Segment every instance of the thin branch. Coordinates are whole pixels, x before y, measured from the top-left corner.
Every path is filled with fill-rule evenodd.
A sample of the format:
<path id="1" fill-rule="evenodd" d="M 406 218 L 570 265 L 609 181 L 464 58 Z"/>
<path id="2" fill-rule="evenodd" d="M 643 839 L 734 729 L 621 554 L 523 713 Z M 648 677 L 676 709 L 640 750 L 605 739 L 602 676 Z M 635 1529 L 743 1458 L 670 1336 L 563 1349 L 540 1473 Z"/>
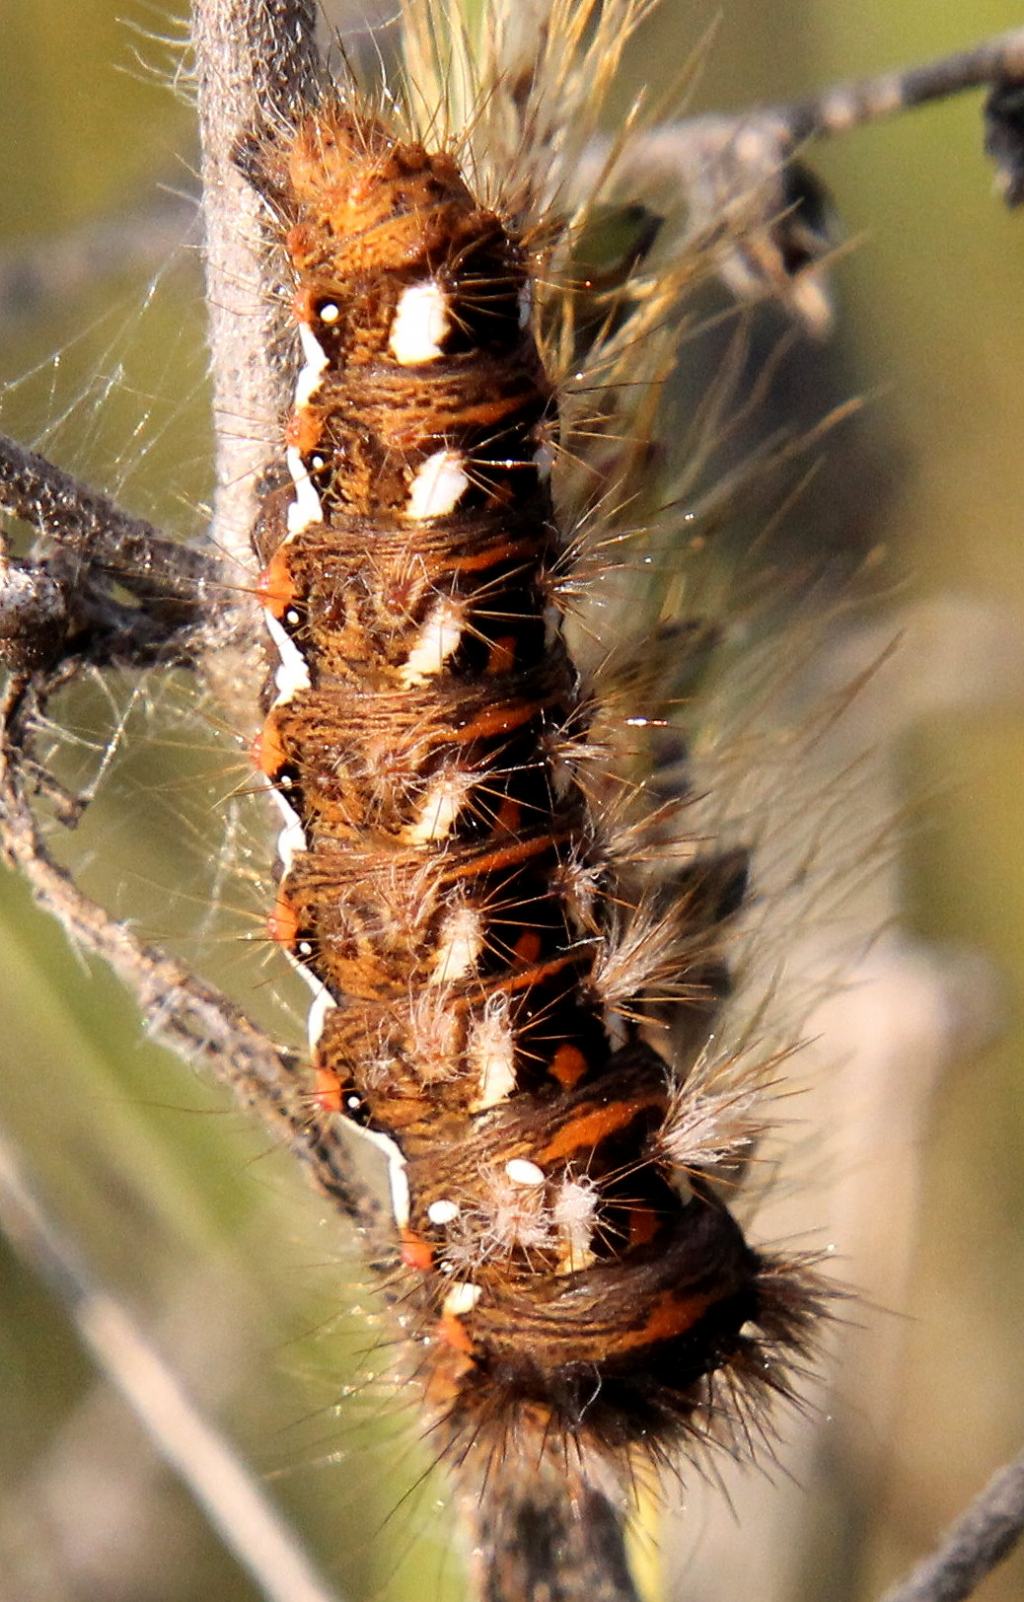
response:
<path id="1" fill-rule="evenodd" d="M 114 1297 L 93 1284 L 74 1247 L 49 1219 L 24 1179 L 17 1157 L 6 1141 L 0 1139 L 0 1227 L 25 1262 L 40 1275 L 65 1307 L 91 1357 L 132 1410 L 165 1461 L 180 1478 L 224 1542 L 270 1602 L 342 1602 L 338 1595 L 316 1572 L 308 1555 L 228 1441 L 203 1414 L 125 1309 Z"/>
<path id="2" fill-rule="evenodd" d="M 313 1116 L 302 1080 L 289 1059 L 223 995 L 178 962 L 159 953 L 79 890 L 67 872 L 51 858 L 21 787 L 19 731 L 36 704 L 30 691 L 16 680 L 10 686 L 2 709 L 3 733 L 0 737 L 0 849 L 7 863 L 23 872 L 40 906 L 58 918 L 74 945 L 101 958 L 127 987 L 157 1036 L 190 1061 L 199 1063 L 231 1091 L 240 1105 L 254 1110 L 277 1143 L 286 1146 L 305 1164 L 319 1190 L 363 1230 L 382 1267 L 389 1267 L 388 1234 L 376 1199 L 349 1179 L 350 1159 L 341 1137 Z"/>
<path id="3" fill-rule="evenodd" d="M 1012 1552 L 1024 1532 L 1024 1453 L 996 1473 L 968 1509 L 951 1525 L 937 1551 L 914 1569 L 908 1578 L 885 1593 L 880 1602 L 959 1602 L 971 1596 L 984 1577 Z"/>
<path id="4" fill-rule="evenodd" d="M 710 114 L 659 125 L 626 140 L 614 165 L 616 184 L 623 193 L 635 193 L 638 183 L 649 193 L 659 182 L 682 192 L 688 211 L 687 232 L 718 251 L 718 271 L 730 290 L 742 299 L 776 298 L 814 335 L 827 333 L 833 317 L 824 269 L 832 247 L 825 191 L 800 159 L 811 140 L 843 133 L 965 90 L 987 85 L 991 90 L 985 109 L 985 146 L 997 165 L 997 183 L 1009 205 L 1024 197 L 1024 121 L 1016 98 L 1024 78 L 1024 27 L 929 64 L 838 85 L 802 100 L 730 114 Z M 577 195 L 584 195 L 610 158 L 611 139 L 595 140 L 575 178 Z"/>
<path id="5" fill-rule="evenodd" d="M 256 521 L 258 480 L 280 451 L 280 429 L 291 383 L 291 350 L 285 334 L 284 308 L 273 259 L 265 241 L 260 201 L 233 161 L 240 141 L 259 127 L 285 120 L 296 104 L 310 99 L 320 71 L 315 39 L 316 0 L 193 0 L 193 32 L 201 144 L 207 294 L 216 443 L 216 495 L 213 543 L 243 564 L 251 563 L 250 535 Z"/>
<path id="6" fill-rule="evenodd" d="M 812 96 L 774 108 L 762 115 L 776 118 L 785 125 L 791 145 L 813 138 L 838 134 L 973 88 L 1024 80 L 1024 28 L 1018 28 L 927 64 L 836 85 Z"/>
<path id="7" fill-rule="evenodd" d="M 597 1488 L 569 1474 L 556 1478 L 548 1468 L 532 1464 L 524 1471 L 521 1464 L 510 1474 L 497 1469 L 479 1494 L 465 1496 L 466 1510 L 474 1533 L 473 1550 L 481 1602 L 522 1602 L 526 1599 L 543 1598 L 548 1602 L 639 1602 L 626 1559 L 623 1511 Z"/>
<path id="8" fill-rule="evenodd" d="M 106 495 L 87 486 L 41 456 L 0 434 L 0 508 L 35 527 L 41 533 L 80 556 L 82 567 L 96 567 L 116 576 L 122 587 L 146 603 L 167 596 L 209 613 L 216 604 L 215 586 L 224 582 L 219 563 L 201 550 L 165 539 L 149 521 L 128 514 Z"/>

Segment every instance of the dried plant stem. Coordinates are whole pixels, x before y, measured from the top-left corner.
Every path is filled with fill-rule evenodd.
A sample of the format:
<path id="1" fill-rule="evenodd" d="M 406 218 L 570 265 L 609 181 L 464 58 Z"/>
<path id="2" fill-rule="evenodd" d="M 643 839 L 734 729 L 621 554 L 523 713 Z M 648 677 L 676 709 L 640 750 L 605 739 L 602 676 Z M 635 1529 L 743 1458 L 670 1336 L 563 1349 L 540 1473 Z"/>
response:
<path id="1" fill-rule="evenodd" d="M 774 116 L 784 123 L 791 143 L 797 144 L 811 138 L 837 134 L 973 88 L 1024 79 L 1024 28 L 1018 28 L 927 64 L 836 85 L 820 93 L 756 115 Z"/>
<path id="2" fill-rule="evenodd" d="M 157 597 L 171 597 L 208 612 L 214 587 L 220 576 L 217 564 L 200 550 L 165 539 L 151 523 L 128 514 L 107 496 L 83 484 L 38 454 L 0 434 L 0 508 L 32 525 L 42 534 L 79 558 L 80 565 L 116 575 L 121 586 L 149 603 Z"/>
<path id="3" fill-rule="evenodd" d="M 1024 1534 L 1024 1453 L 996 1473 L 972 1504 L 950 1526 L 936 1552 L 917 1566 L 908 1578 L 885 1593 L 880 1602 L 959 1602 L 971 1596 L 984 1577 L 1009 1555 Z"/>
<path id="4" fill-rule="evenodd" d="M 280 428 L 291 380 L 291 355 L 285 336 L 273 264 L 264 241 L 260 202 L 237 168 L 234 160 L 240 139 L 286 115 L 296 102 L 309 97 L 320 67 L 315 42 L 316 0 L 193 0 L 193 33 L 201 146 L 206 275 L 216 448 L 216 494 L 212 538 L 220 549 L 243 565 L 251 561 L 250 538 L 256 515 L 258 480 L 280 448 Z"/>
<path id="5" fill-rule="evenodd" d="M 69 875 L 51 858 L 23 791 L 21 727 L 36 705 L 25 689 L 14 680 L 2 705 L 3 735 L 0 744 L 0 847 L 7 863 L 23 872 L 40 906 L 57 917 L 75 946 L 101 958 L 130 990 L 155 1033 L 188 1060 L 199 1063 L 230 1090 L 241 1104 L 255 1111 L 276 1140 L 290 1149 L 308 1168 L 318 1189 L 366 1232 L 371 1245 L 387 1255 L 379 1205 L 359 1187 L 350 1183 L 347 1151 L 341 1138 L 312 1118 L 301 1080 L 286 1057 L 226 998 L 179 963 L 141 941 L 126 926 L 80 892 Z"/>
<path id="6" fill-rule="evenodd" d="M 92 1282 L 75 1249 L 49 1219 L 24 1180 L 17 1157 L 6 1141 L 0 1139 L 0 1228 L 25 1262 L 46 1282 L 65 1307 L 91 1357 L 131 1408 L 164 1460 L 182 1480 L 224 1542 L 270 1602 L 341 1602 L 339 1596 L 315 1571 L 294 1532 L 290 1530 L 224 1436 L 207 1420 L 120 1302 Z"/>
<path id="7" fill-rule="evenodd" d="M 499 1470 L 495 1479 L 467 1510 L 473 1532 L 481 1602 L 521 1602 L 543 1598 L 547 1602 L 639 1602 L 625 1553 L 623 1510 L 593 1485 L 552 1481 L 551 1472 L 501 1475 Z"/>

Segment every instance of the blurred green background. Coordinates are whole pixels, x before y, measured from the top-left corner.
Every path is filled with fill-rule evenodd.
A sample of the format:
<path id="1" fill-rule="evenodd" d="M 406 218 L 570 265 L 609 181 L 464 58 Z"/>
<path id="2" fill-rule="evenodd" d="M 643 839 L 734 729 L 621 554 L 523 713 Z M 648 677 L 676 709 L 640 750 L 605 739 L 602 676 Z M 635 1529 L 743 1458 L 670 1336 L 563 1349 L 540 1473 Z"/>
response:
<path id="1" fill-rule="evenodd" d="M 361 1317 L 362 1269 L 286 1163 L 211 1089 L 146 1040 L 131 1006 L 108 977 L 77 960 L 18 885 L 5 878 L 1 900 L 0 1123 L 22 1145 L 42 1193 L 104 1279 L 121 1291 L 288 1508 L 349 1597 L 459 1594 L 436 1488 L 421 1488 L 390 1518 L 397 1491 L 414 1478 L 400 1402 L 358 1389 L 381 1330 Z M 1024 1096 L 1021 1089 L 1024 982 L 1024 725 L 1018 673 L 993 650 L 965 707 L 922 717 L 900 744 L 903 918 L 924 939 L 984 953 L 1000 973 L 1002 1021 L 993 1044 L 946 1074 L 925 1132 L 921 1203 L 905 1300 L 895 1308 L 858 1307 L 851 1319 L 896 1335 L 900 1367 L 891 1411 L 854 1467 L 818 1456 L 791 1596 L 865 1602 L 906 1566 L 1024 1436 Z M 1024 615 L 1021 494 L 1024 427 L 1024 216 L 1007 215 L 991 195 L 975 95 L 821 148 L 812 157 L 857 245 L 836 268 L 840 331 L 807 370 L 822 395 L 868 392 L 870 408 L 824 471 L 832 540 L 856 523 L 889 552 L 888 580 L 902 607 L 952 593 L 998 609 L 992 638 L 1012 637 Z M 0 1246 L 0 1599 L 231 1599 L 254 1595 L 81 1355 L 60 1311 Z M 183 536 L 200 527 L 209 478 L 201 290 L 196 252 L 192 247 L 72 281 L 55 296 L 8 298 L 2 336 L 3 426 Z M 258 936 L 265 889 L 257 822 L 227 798 L 244 773 L 211 708 L 194 711 L 171 684 L 138 697 L 87 686 L 61 709 L 73 736 L 60 742 L 61 769 L 76 783 L 93 775 L 112 723 L 124 715 L 126 735 L 79 836 L 60 846 L 94 887 L 153 938 L 169 940 L 286 1030 L 295 1022 L 270 1010 Z M 130 0 L 115 19 L 107 0 L 6 0 L 0 49 L 0 146 L 7 154 L 0 220 L 5 250 L 40 249 L 103 216 L 137 215 L 158 189 L 190 189 L 195 158 L 190 107 L 172 93 L 181 19 Z M 943 53 L 1023 20 L 1006 4 L 815 0 L 735 1 L 723 12 L 695 103 L 722 109 L 798 95 L 827 81 Z M 710 25 L 710 11 L 667 0 L 630 55 L 630 82 L 662 81 Z M 225 912 L 204 920 L 227 825 L 238 870 L 219 892 Z M 854 1376 L 835 1396 L 834 1440 L 864 1415 Z M 984 1602 L 1010 1602 L 1022 1593 L 1020 1560 L 985 1582 Z M 731 1539 L 749 1553 L 752 1599 L 765 1552 L 761 1531 L 739 1522 Z M 685 1558 L 673 1557 L 672 1597 L 705 1595 Z M 685 1522 L 671 1554 L 704 1534 Z M 938 627 L 934 652 L 962 660 Z M 894 1228 L 879 1196 L 877 1229 Z"/>

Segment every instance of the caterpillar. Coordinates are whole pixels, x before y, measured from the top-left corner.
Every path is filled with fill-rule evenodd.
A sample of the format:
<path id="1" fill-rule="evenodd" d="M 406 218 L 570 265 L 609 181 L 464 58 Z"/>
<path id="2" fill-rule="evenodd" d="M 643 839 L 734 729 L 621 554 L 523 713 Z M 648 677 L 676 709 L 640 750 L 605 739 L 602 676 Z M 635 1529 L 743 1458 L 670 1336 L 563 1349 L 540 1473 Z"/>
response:
<path id="1" fill-rule="evenodd" d="M 690 1004 L 695 1010 L 699 1010 L 699 1001 L 714 1004 L 718 1002 L 725 985 L 724 968 L 719 973 L 703 980 L 700 997 L 690 997 Z M 337 1087 L 329 1075 L 321 1083 L 321 1094 L 329 1103 L 332 1098 L 339 1102 L 343 1100 L 345 1092 L 350 1091 L 351 1087 L 347 1084 Z M 727 956 L 731 948 L 727 921 L 716 927 L 712 919 L 713 936 L 705 934 L 702 938 L 707 938 L 712 945 L 717 937 L 721 937 Z M 411 1282 L 422 1288 L 422 1280 L 426 1281 L 429 1299 L 429 1287 L 435 1282 L 430 1279 L 430 1275 L 434 1270 L 427 1271 L 413 1266 L 409 1271 L 408 1277 Z M 365 1101 L 368 1105 L 371 1099 L 365 1094 L 365 1086 L 358 1094 L 357 1100 L 359 1105 L 354 1108 L 360 1115 L 369 1118 L 369 1114 L 363 1114 L 361 1104 Z M 483 1265 L 484 1269 L 493 1271 L 496 1280 L 500 1279 L 500 1270 L 502 1266 L 492 1261 Z M 642 691 L 640 704 L 644 714 L 650 709 L 645 698 L 648 692 L 645 684 Z M 279 494 L 284 498 L 290 497 L 294 490 L 294 484 L 285 483 L 283 489 Z M 468 1255 L 471 1262 L 477 1257 L 479 1252 L 479 1243 L 473 1243 Z M 273 562 L 272 535 L 266 548 L 266 554 Z M 472 1319 L 463 1314 L 460 1320 L 467 1328 L 471 1326 Z M 588 578 L 588 584 L 591 588 L 595 588 L 596 582 Z M 459 1353 L 455 1352 L 451 1361 L 457 1361 Z M 588 799 L 584 796 L 581 807 Z M 429 1327 L 419 1323 L 420 1328 Z M 565 463 L 560 464 L 564 472 Z M 454 1351 L 453 1347 L 449 1347 L 449 1351 Z M 684 1001 L 684 1012 L 687 1005 Z M 727 898 L 724 905 L 728 905 Z M 410 1246 L 410 1253 L 414 1249 Z"/>
<path id="2" fill-rule="evenodd" d="M 309 1037 L 324 1104 L 389 1142 L 395 1212 L 406 1263 L 425 1278 L 427 1386 L 445 1394 L 445 1429 L 457 1458 L 522 1456 L 525 1474 L 552 1458 L 649 1442 L 661 1453 L 700 1418 L 727 1415 L 727 1393 L 787 1391 L 786 1354 L 803 1359 L 821 1296 L 799 1264 L 752 1250 L 714 1189 L 736 1156 L 726 1093 L 712 1081 L 698 1095 L 725 1159 L 705 1163 L 693 1142 L 685 1170 L 671 1156 L 683 1074 L 644 1038 L 675 993 L 691 1034 L 717 1009 L 720 929 L 742 899 L 746 861 L 694 858 L 658 898 L 642 887 L 591 793 L 593 715 L 562 636 L 563 596 L 573 583 L 548 484 L 558 426 L 554 387 L 538 351 L 524 241 L 471 192 L 449 151 L 428 149 L 344 103 L 319 107 L 289 142 L 258 157 L 260 178 L 283 218 L 304 359 L 287 434 L 290 481 L 265 497 L 259 539 L 267 564 L 258 583 L 278 666 L 257 758 L 285 815 L 273 933 L 314 984 Z M 666 832 L 663 808 L 645 839 L 643 820 L 629 828 L 638 861 Z"/>

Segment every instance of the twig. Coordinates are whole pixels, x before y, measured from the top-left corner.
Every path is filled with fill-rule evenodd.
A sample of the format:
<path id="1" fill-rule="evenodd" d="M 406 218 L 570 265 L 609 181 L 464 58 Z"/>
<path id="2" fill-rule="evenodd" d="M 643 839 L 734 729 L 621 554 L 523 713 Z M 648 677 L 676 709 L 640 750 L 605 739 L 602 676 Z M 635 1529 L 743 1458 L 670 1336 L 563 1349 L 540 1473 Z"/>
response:
<path id="1" fill-rule="evenodd" d="M 556 1484 L 549 1470 L 501 1475 L 500 1470 L 477 1497 L 466 1496 L 468 1519 L 474 1531 L 474 1554 L 480 1582 L 480 1602 L 522 1602 L 526 1599 L 544 1598 L 546 1602 L 639 1602 L 626 1559 L 623 1510 L 590 1483 L 572 1483 L 569 1473 Z"/>
<path id="2" fill-rule="evenodd" d="M 0 742 L 0 847 L 7 862 L 23 872 L 39 904 L 59 919 L 72 943 L 104 960 L 130 991 L 157 1034 L 189 1061 L 198 1062 L 230 1090 L 241 1105 L 253 1109 L 276 1140 L 290 1149 L 305 1164 L 318 1188 L 364 1231 L 371 1247 L 388 1267 L 387 1232 L 381 1224 L 382 1211 L 372 1196 L 349 1180 L 349 1157 L 340 1136 L 313 1117 L 302 1084 L 291 1063 L 226 997 L 174 960 L 160 954 L 78 889 L 69 875 L 51 858 L 21 787 L 19 729 L 35 705 L 29 691 L 14 680 L 2 708 L 3 732 Z"/>
<path id="3" fill-rule="evenodd" d="M 256 519 L 258 479 L 279 451 L 280 423 L 286 409 L 292 358 L 284 332 L 283 308 L 272 259 L 264 241 L 260 200 L 234 165 L 239 141 L 258 127 L 286 118 L 296 103 L 309 98 L 320 70 L 315 41 L 316 0 L 193 0 L 193 32 L 201 144 L 207 294 L 216 444 L 216 496 L 212 538 L 217 547 L 244 564 L 251 563 L 251 533 Z"/>
<path id="4" fill-rule="evenodd" d="M 88 487 L 41 456 L 0 434 L 0 508 L 34 526 L 41 533 L 80 555 L 82 567 L 94 567 L 116 575 L 121 586 L 149 603 L 157 597 L 171 597 L 208 612 L 215 603 L 214 586 L 224 581 L 217 562 L 201 550 L 165 539 L 149 521 L 128 514 L 106 495 Z"/>
<path id="5" fill-rule="evenodd" d="M 1024 1534 L 1024 1453 L 996 1473 L 968 1509 L 951 1525 L 937 1551 L 914 1569 L 908 1578 L 885 1593 L 880 1602 L 959 1602 L 971 1596 L 984 1577 L 1009 1555 Z"/>
<path id="6" fill-rule="evenodd" d="M 17 1158 L 6 1141 L 0 1138 L 0 1227 L 25 1262 L 40 1274 L 65 1307 L 95 1362 L 131 1408 L 166 1463 L 177 1473 L 224 1542 L 270 1602 L 341 1602 L 339 1596 L 315 1571 L 307 1554 L 227 1440 L 204 1416 L 126 1310 L 113 1296 L 94 1285 L 74 1248 L 46 1215 L 25 1181 Z"/>
<path id="7" fill-rule="evenodd" d="M 718 248 L 720 276 L 734 294 L 744 299 L 774 297 L 814 335 L 829 331 L 832 315 L 825 275 L 825 260 L 832 249 L 825 192 L 800 158 L 811 141 L 857 129 L 878 120 L 986 84 L 991 92 L 986 107 L 986 148 L 996 161 L 999 187 L 1010 205 L 1024 198 L 1024 135 L 1015 95 L 1024 80 L 1024 31 L 1023 27 L 927 65 L 850 82 L 800 100 L 733 114 L 711 114 L 659 125 L 626 140 L 615 165 L 616 184 L 627 193 L 640 181 L 648 190 L 660 181 L 681 190 L 688 208 L 688 232 Z M 574 180 L 583 195 L 608 160 L 612 141 L 596 140 Z"/>
<path id="8" fill-rule="evenodd" d="M 818 94 L 766 111 L 763 116 L 776 118 L 785 125 L 791 145 L 799 144 L 810 138 L 834 135 L 973 88 L 1024 80 L 1024 27 L 988 39 L 974 47 L 923 65 L 836 85 Z"/>

